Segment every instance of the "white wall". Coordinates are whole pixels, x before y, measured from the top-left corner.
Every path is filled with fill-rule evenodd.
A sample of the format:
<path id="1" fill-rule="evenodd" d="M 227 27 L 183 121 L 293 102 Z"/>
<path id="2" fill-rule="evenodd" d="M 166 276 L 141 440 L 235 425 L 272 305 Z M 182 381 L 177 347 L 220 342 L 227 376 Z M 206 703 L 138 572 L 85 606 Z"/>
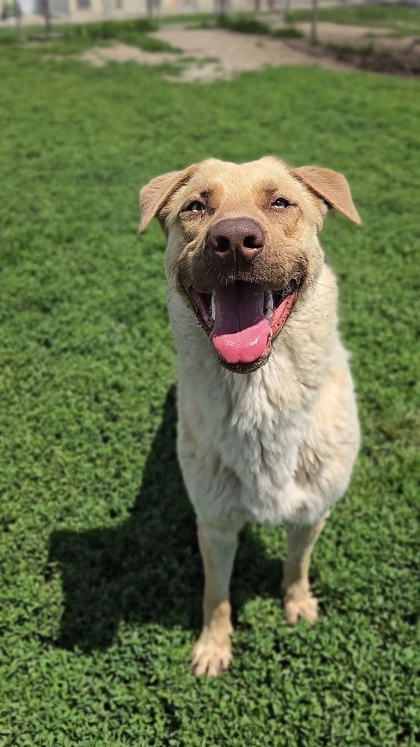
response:
<path id="1" fill-rule="evenodd" d="M 36 13 L 36 0 L 19 0 L 19 2 L 21 9 L 24 14 L 31 14 L 31 15 Z"/>

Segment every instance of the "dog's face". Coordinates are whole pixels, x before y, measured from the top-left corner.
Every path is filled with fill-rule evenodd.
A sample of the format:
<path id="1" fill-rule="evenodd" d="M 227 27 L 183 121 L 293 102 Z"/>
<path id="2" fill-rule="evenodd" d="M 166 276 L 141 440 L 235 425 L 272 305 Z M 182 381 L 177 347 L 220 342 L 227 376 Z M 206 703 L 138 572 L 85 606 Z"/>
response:
<path id="1" fill-rule="evenodd" d="M 167 275 L 193 310 L 204 332 L 210 339 L 219 362 L 230 370 L 239 373 L 251 373 L 268 360 L 273 342 L 286 322 L 296 302 L 303 301 L 306 288 L 321 270 L 324 260 L 318 237 L 328 207 L 335 207 L 356 223 L 361 223 L 344 176 L 328 170 L 309 167 L 293 170 L 276 157 L 266 157 L 258 161 L 240 165 L 210 159 L 181 171 L 157 177 L 140 191 L 142 218 L 139 230 L 143 231 L 156 214 L 168 237 L 165 265 Z"/>

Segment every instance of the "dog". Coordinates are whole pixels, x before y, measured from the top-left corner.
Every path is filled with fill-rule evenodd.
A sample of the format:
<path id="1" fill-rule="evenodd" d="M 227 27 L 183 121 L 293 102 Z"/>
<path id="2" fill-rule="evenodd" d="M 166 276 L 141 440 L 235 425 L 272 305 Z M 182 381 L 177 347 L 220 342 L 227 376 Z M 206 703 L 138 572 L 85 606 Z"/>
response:
<path id="1" fill-rule="evenodd" d="M 249 521 L 269 526 L 285 525 L 288 544 L 282 583 L 286 620 L 293 625 L 301 618 L 313 624 L 318 616 L 318 602 L 311 592 L 308 576 L 311 551 L 333 503 L 346 492 L 358 450 L 360 437 L 356 402 L 348 358 L 337 331 L 337 286 L 318 239 L 328 209 L 336 209 L 354 223 L 362 224 L 344 175 L 318 166 L 293 168 L 271 155 L 250 163 L 237 164 L 210 159 L 155 178 L 140 190 L 141 234 L 156 215 L 168 239 L 164 262 L 170 299 L 169 312 L 177 354 L 178 382 L 178 455 L 185 485 L 197 517 L 199 545 L 204 568 L 203 629 L 193 649 L 192 669 L 196 675 L 217 676 L 228 668 L 232 656 L 231 645 L 232 628 L 229 586 L 239 531 Z"/>

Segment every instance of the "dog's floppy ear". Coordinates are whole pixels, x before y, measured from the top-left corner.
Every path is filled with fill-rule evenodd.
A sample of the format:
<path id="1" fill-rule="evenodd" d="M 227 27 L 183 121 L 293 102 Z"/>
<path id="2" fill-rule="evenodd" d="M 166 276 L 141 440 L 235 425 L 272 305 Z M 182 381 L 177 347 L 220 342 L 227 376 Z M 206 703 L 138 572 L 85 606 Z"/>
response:
<path id="1" fill-rule="evenodd" d="M 160 213 L 171 196 L 191 177 L 198 167 L 198 164 L 194 164 L 185 170 L 175 171 L 156 177 L 140 190 L 140 208 L 141 216 L 139 228 L 139 233 L 143 234 L 151 220 Z"/>
<path id="2" fill-rule="evenodd" d="M 292 171 L 292 173 L 329 206 L 336 209 L 354 223 L 361 225 L 362 221 L 353 202 L 349 185 L 347 181 L 343 175 L 337 172 L 328 169 L 309 166 L 303 166 Z"/>

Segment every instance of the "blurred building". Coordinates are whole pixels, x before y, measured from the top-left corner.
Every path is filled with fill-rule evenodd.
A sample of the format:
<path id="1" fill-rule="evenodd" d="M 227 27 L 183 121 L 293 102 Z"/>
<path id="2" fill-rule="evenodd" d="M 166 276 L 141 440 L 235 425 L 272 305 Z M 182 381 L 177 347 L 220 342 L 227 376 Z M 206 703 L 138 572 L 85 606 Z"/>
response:
<path id="1" fill-rule="evenodd" d="M 76 20 L 80 21 L 109 16 L 137 16 L 154 14 L 160 10 L 166 13 L 175 13 L 207 11 L 213 7 L 213 0 L 49 0 L 49 7 L 52 18 L 71 17 Z M 23 14 L 31 16 L 42 14 L 41 0 L 18 0 Z M 0 1 L 0 8 L 3 3 Z"/>

